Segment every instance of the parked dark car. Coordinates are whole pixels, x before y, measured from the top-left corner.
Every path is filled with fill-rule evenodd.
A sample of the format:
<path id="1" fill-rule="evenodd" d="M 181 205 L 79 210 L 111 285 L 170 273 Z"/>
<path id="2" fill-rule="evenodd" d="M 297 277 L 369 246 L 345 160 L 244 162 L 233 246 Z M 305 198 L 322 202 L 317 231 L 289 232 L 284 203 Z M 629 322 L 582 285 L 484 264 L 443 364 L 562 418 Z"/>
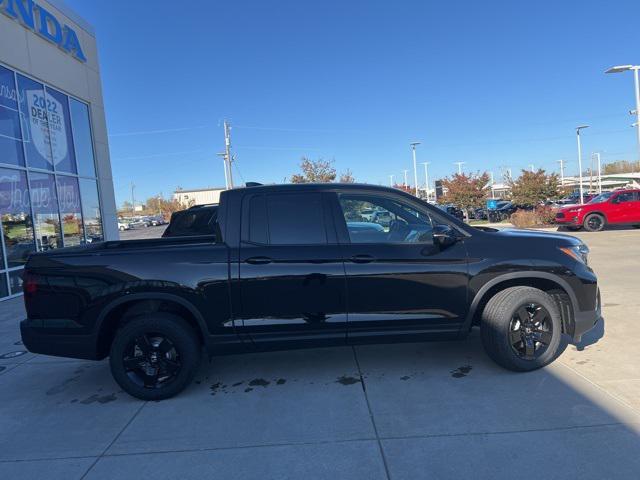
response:
<path id="1" fill-rule="evenodd" d="M 462 210 L 454 205 L 450 204 L 446 204 L 442 205 L 438 204 L 440 205 L 436 205 L 438 208 L 461 221 L 464 219 L 464 214 Z"/>
<path id="2" fill-rule="evenodd" d="M 217 226 L 218 204 L 211 204 L 209 205 L 194 206 L 187 209 L 173 213 L 168 226 L 163 233 L 162 237 L 192 236 L 207 235 L 215 235 Z"/>
<path id="3" fill-rule="evenodd" d="M 514 371 L 530 371 L 551 363 L 563 351 L 562 333 L 577 340 L 600 319 L 600 300 L 596 276 L 588 265 L 586 245 L 574 237 L 558 234 L 474 228 L 405 192 L 385 187 L 347 184 L 238 187 L 221 193 L 214 234 L 99 243 L 31 255 L 24 271 L 24 299 L 28 318 L 21 322 L 22 340 L 30 352 L 96 360 L 108 357 L 113 376 L 122 389 L 137 398 L 157 400 L 173 396 L 192 383 L 203 349 L 211 355 L 249 351 L 462 338 L 478 325 L 486 352 L 497 364 Z M 373 205 L 392 214 L 388 227 L 346 222 Z"/>

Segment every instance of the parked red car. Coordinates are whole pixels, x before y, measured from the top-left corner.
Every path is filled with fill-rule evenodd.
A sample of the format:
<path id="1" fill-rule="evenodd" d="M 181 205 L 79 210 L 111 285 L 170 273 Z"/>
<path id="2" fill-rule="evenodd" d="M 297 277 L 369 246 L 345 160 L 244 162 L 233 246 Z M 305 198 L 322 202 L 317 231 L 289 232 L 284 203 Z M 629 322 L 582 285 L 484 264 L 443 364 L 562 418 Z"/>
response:
<path id="1" fill-rule="evenodd" d="M 582 205 L 575 205 L 563 208 L 556 214 L 556 223 L 565 226 L 570 229 L 576 230 L 583 228 L 588 231 L 600 231 L 608 224 L 629 224 L 640 229 L 640 190 L 618 190 L 611 192 L 605 192 L 592 199 L 589 203 Z"/>

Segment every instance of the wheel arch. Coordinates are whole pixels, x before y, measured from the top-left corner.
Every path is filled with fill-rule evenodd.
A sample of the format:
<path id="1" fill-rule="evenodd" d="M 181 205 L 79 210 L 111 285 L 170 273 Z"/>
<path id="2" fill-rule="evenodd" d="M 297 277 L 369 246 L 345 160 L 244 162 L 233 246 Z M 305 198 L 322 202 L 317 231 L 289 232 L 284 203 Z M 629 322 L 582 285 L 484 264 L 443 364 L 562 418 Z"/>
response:
<path id="1" fill-rule="evenodd" d="M 195 331 L 201 343 L 205 342 L 208 331 L 203 317 L 196 307 L 189 301 L 176 295 L 157 292 L 159 293 L 142 293 L 126 295 L 113 300 L 103 308 L 96 322 L 96 350 L 99 359 L 107 356 L 115 334 L 122 321 L 137 315 L 162 311 L 175 314 L 183 318 Z"/>
<path id="2" fill-rule="evenodd" d="M 577 298 L 570 285 L 563 279 L 556 275 L 545 272 L 515 272 L 501 275 L 489 281 L 477 292 L 472 301 L 461 332 L 465 333 L 474 325 L 478 325 L 486 303 L 498 292 L 507 288 L 515 286 L 526 286 L 537 288 L 550 294 L 558 304 L 562 319 L 563 332 L 572 334 L 574 325 L 574 312 L 578 311 L 578 303 Z"/>

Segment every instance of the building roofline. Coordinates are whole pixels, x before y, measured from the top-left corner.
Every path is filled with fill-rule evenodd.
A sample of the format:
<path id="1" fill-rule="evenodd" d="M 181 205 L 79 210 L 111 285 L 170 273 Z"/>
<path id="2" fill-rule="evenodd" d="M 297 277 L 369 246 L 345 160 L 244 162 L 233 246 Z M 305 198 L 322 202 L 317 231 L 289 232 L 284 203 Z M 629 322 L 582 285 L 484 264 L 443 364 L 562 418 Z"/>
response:
<path id="1" fill-rule="evenodd" d="M 208 187 L 210 188 L 190 189 L 186 189 L 174 190 L 173 194 L 192 193 L 202 192 L 213 191 L 222 191 L 226 190 L 226 187 Z"/>
<path id="2" fill-rule="evenodd" d="M 62 0 L 45 0 L 83 29 L 84 31 L 95 39 L 95 31 L 92 25 L 90 24 L 70 7 Z"/>

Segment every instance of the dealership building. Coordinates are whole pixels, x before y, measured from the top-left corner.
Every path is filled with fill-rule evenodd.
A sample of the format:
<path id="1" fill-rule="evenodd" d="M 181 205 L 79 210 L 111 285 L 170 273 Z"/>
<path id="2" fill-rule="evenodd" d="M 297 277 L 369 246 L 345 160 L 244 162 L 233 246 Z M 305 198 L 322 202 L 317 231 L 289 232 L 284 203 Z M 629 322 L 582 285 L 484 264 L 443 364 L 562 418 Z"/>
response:
<path id="1" fill-rule="evenodd" d="M 28 0 L 0 0 L 0 216 L 1 220 L 0 299 L 12 297 L 21 293 L 21 272 L 29 253 L 118 238 L 115 203 L 95 35 L 91 26 L 60 1 Z"/>

